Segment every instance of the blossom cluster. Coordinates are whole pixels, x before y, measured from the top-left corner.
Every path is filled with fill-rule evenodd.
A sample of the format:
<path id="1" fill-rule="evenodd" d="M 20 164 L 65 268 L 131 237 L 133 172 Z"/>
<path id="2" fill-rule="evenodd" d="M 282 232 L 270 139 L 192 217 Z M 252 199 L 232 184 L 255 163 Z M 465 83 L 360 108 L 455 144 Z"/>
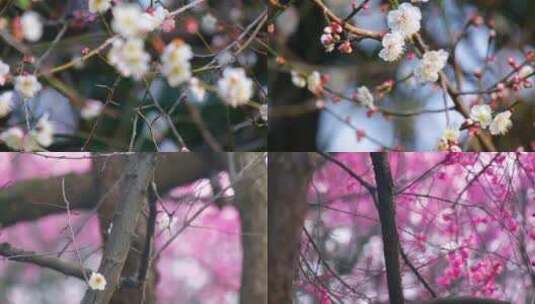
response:
<path id="1" fill-rule="evenodd" d="M 267 106 L 264 99 L 259 103 L 253 100 L 257 86 L 262 85 L 250 76 L 257 61 L 256 54 L 239 40 L 246 38 L 255 43 L 253 36 L 243 34 L 236 42 L 232 42 L 234 33 L 207 9 L 212 5 L 199 0 L 180 5 L 172 12 L 171 6 L 155 3 L 145 7 L 138 3 L 107 0 L 85 0 L 82 8 L 76 10 L 66 19 L 52 21 L 55 17 L 52 13 L 48 21 L 39 5 L 27 4 L 20 16 L 0 18 L 0 31 L 5 31 L 9 43 L 13 46 L 8 55 L 9 60 L 15 58 L 12 53 L 19 52 L 23 55 L 21 64 L 6 63 L 0 57 L 0 87 L 6 86 L 9 91 L 0 91 L 0 119 L 5 118 L 7 129 L 1 131 L 0 143 L 14 150 L 44 150 L 52 147 L 55 134 L 71 135 L 71 127 L 91 128 L 89 123 L 97 125 L 102 119 L 117 116 L 114 108 L 122 104 L 122 100 L 115 100 L 118 94 L 110 94 L 107 101 L 82 97 L 87 92 L 78 92 L 64 83 L 64 79 L 49 78 L 70 69 L 84 69 L 91 59 L 97 58 L 114 69 L 120 77 L 119 82 L 129 78 L 136 86 L 148 86 L 167 82 L 166 90 L 180 89 L 180 99 L 199 103 L 194 107 L 202 107 L 210 94 L 228 107 L 237 108 L 247 105 L 257 110 L 253 120 L 256 126 L 257 117 L 267 122 Z M 77 110 L 73 123 L 49 121 L 57 115 L 50 115 L 48 106 L 40 107 L 42 96 L 51 91 L 58 92 L 72 101 Z M 106 36 L 96 47 L 81 46 L 81 52 L 73 55 L 71 50 L 60 50 L 57 57 L 55 53 L 65 36 L 93 29 Z M 201 38 L 201 30 L 211 36 L 200 39 L 209 53 L 195 46 L 195 32 Z M 47 31 L 62 23 L 66 28 L 58 32 L 55 40 L 43 41 L 51 37 Z M 35 52 L 38 43 L 50 45 L 50 50 Z M 112 86 L 97 81 L 94 86 L 112 91 Z M 185 11 L 192 15 L 204 14 L 198 21 L 189 16 L 182 18 Z M 56 63 L 64 57 L 63 52 L 73 59 L 65 63 Z M 238 20 L 238 15 L 244 13 L 233 8 L 233 19 Z M 195 124 L 204 129 L 205 123 L 195 118 Z M 34 113 L 35 108 L 45 108 L 45 113 Z M 175 19 L 183 22 L 183 26 L 177 28 Z M 147 110 L 147 118 L 156 113 Z M 159 111 L 168 110 L 166 103 Z M 243 116 L 246 120 L 249 115 L 244 110 Z M 38 135 L 40 140 L 29 140 Z M 20 115 L 26 118 L 20 123 Z M 48 131 L 46 141 L 43 133 Z M 150 100 L 157 102 L 153 95 Z M 257 31 L 248 34 L 258 35 Z M 179 134 L 175 132 L 178 143 Z M 197 110 L 192 110 L 194 116 Z"/>
<path id="2" fill-rule="evenodd" d="M 416 0 L 373 3 L 369 1 L 319 1 L 312 1 L 327 21 L 316 21 L 323 26 L 319 39 L 323 51 L 329 53 L 338 52 L 321 57 L 314 53 L 302 55 L 303 48 L 293 46 L 293 39 L 306 30 L 296 24 L 287 25 L 301 17 L 304 25 L 313 22 L 314 17 L 299 9 L 295 9 L 282 18 L 277 25 L 290 51 L 301 56 L 299 60 L 291 61 L 281 52 L 276 59 L 282 73 L 290 73 L 292 84 L 299 88 L 306 88 L 314 95 L 316 110 L 329 109 L 321 112 L 330 123 L 343 125 L 356 134 L 357 142 L 349 144 L 363 150 L 368 145 L 382 149 L 402 149 L 405 141 L 409 145 L 414 143 L 404 138 L 371 138 L 363 122 L 353 120 L 351 114 L 336 110 L 345 108 L 346 102 L 363 106 L 366 112 L 354 111 L 355 116 L 365 112 L 369 118 L 376 115 L 369 128 L 376 128 L 376 123 L 403 126 L 399 121 L 418 117 L 419 123 L 428 117 L 443 115 L 444 122 L 440 121 L 446 128 L 434 134 L 431 140 L 421 132 L 422 141 L 431 149 L 456 152 L 473 149 L 497 150 L 504 142 L 497 137 L 512 133 L 514 119 L 521 121 L 527 118 L 517 114 L 517 105 L 525 99 L 523 89 L 533 88 L 531 79 L 534 75 L 535 52 L 529 47 L 513 50 L 501 47 L 497 39 L 498 32 L 505 31 L 492 16 L 484 17 L 475 11 L 465 12 L 466 5 L 461 4 L 454 6 L 463 14 L 455 15 L 454 31 L 441 25 L 433 26 L 431 20 L 426 20 L 425 34 L 420 34 L 424 21 L 424 12 L 433 18 L 453 14 L 436 2 Z M 395 75 L 370 89 L 359 82 L 370 82 L 375 78 L 362 73 Z M 475 59 L 478 68 L 468 68 L 475 63 L 466 56 L 461 55 L 468 47 L 476 49 L 482 54 Z M 397 62 L 399 68 L 393 67 L 389 64 L 374 65 L 365 58 L 373 54 L 387 63 Z M 409 92 L 415 97 L 413 105 L 420 104 L 412 109 L 407 108 L 411 103 L 395 102 L 399 97 L 405 100 Z M 478 37 L 488 37 L 488 41 L 474 46 L 470 39 Z M 321 136 L 320 141 L 327 141 L 336 145 L 342 145 L 339 141 L 328 136 Z M 342 55 L 352 53 L 357 44 L 361 54 L 356 58 Z M 324 63 L 330 60 L 330 66 L 319 70 L 316 65 Z M 381 22 L 386 24 L 386 30 L 375 30 Z M 430 35 L 442 32 L 447 33 L 448 38 Z M 508 66 L 501 64 L 503 57 L 508 58 Z M 299 62 L 308 57 L 315 57 L 309 62 Z M 526 146 L 535 147 L 535 140 Z M 362 138 L 367 138 L 366 142 L 360 143 Z M 375 10 L 366 12 L 371 6 Z M 354 65 L 346 67 L 346 62 Z M 381 102 L 385 105 L 375 106 Z M 316 47 L 316 43 L 309 44 Z"/>

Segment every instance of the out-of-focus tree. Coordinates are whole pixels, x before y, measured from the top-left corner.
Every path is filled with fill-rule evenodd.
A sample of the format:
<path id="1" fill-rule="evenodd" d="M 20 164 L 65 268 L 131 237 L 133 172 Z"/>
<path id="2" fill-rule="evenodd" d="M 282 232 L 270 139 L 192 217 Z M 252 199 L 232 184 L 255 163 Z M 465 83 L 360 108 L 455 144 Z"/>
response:
<path id="1" fill-rule="evenodd" d="M 1 209 L 0 256 L 4 257 L 0 279 L 1 301 L 8 303 L 77 303 L 83 298 L 82 303 L 130 303 L 136 298 L 137 303 L 210 303 L 248 303 L 252 299 L 260 303 L 267 302 L 267 278 L 258 274 L 267 266 L 267 210 L 267 172 L 264 153 L 225 153 L 117 154 L 74 154 L 65 155 L 52 154 L 40 155 L 4 155 L 0 164 L 8 169 L 11 163 L 11 175 L 7 169 L 2 179 L 5 185 L 0 192 Z M 40 166 L 49 170 L 59 164 L 60 168 L 49 172 L 51 176 L 35 170 Z M 51 280 L 48 284 L 29 278 L 25 273 L 44 281 Z M 43 234 L 29 234 L 35 228 L 43 230 Z M 67 280 L 55 275 L 49 269 L 65 275 Z M 224 201 L 226 205 L 216 205 L 215 201 Z"/>

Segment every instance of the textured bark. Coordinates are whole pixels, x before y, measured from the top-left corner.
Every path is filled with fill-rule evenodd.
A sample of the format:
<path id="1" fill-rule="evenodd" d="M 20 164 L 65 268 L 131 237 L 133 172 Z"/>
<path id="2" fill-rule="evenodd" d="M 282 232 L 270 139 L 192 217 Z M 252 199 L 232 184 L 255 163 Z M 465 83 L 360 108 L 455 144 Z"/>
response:
<path id="1" fill-rule="evenodd" d="M 243 257 L 242 266 L 240 297 L 240 303 L 244 304 L 253 303 L 261 304 L 267 303 L 268 293 L 267 279 L 268 275 L 267 226 L 267 201 L 268 197 L 267 188 L 267 168 L 265 162 L 265 153 L 234 153 L 233 156 L 237 171 L 243 171 L 242 175 L 234 186 L 236 202 L 240 215 L 241 224 Z"/>
<path id="2" fill-rule="evenodd" d="M 269 165 L 268 185 L 269 199 L 268 216 L 268 248 L 269 274 L 268 278 L 269 294 L 268 302 L 271 304 L 292 303 L 292 285 L 297 267 L 299 247 L 302 228 L 307 208 L 306 200 L 308 184 L 314 168 L 309 153 L 269 153 Z"/>
<path id="3" fill-rule="evenodd" d="M 140 219 L 143 206 L 147 203 L 147 190 L 154 174 L 156 154 L 144 153 L 140 153 L 133 156 L 125 157 L 128 162 L 126 169 L 121 174 L 120 180 L 115 188 L 112 185 L 111 193 L 106 197 L 117 202 L 117 206 L 114 211 L 112 220 L 113 226 L 109 237 L 105 243 L 104 247 L 102 260 L 98 272 L 102 274 L 107 280 L 107 284 L 105 290 L 99 291 L 88 289 L 81 303 L 86 304 L 105 304 L 109 303 L 119 285 L 120 281 L 127 258 L 133 251 L 131 250 L 132 240 L 137 238 L 134 234 L 138 226 L 138 219 Z M 112 204 L 103 203 L 103 208 L 99 210 L 99 214 L 106 216 L 106 209 L 111 207 Z M 112 175 L 118 170 L 110 169 Z"/>
<path id="4" fill-rule="evenodd" d="M 400 265 L 400 249 L 399 240 L 396 227 L 395 214 L 395 209 L 393 199 L 393 183 L 390 168 L 388 162 L 386 153 L 371 153 L 376 182 L 377 196 L 378 197 L 377 206 L 382 232 L 384 255 L 386 267 L 387 282 L 388 286 L 390 303 L 397 304 L 403 304 L 404 302 L 401 278 Z"/>

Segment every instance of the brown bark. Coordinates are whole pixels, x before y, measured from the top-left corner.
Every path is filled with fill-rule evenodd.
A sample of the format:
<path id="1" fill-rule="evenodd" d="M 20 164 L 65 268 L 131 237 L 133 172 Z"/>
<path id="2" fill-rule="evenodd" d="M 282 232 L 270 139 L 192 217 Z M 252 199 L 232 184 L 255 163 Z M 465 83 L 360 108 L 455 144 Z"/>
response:
<path id="1" fill-rule="evenodd" d="M 399 259 L 400 255 L 400 249 L 399 240 L 396 227 L 395 214 L 395 209 L 393 199 L 393 183 L 389 163 L 388 165 L 387 154 L 383 152 L 371 153 L 372 162 L 375 174 L 377 195 L 377 207 L 382 230 L 383 246 L 390 303 L 397 304 L 404 304 L 401 276 L 400 263 Z"/>
<path id="2" fill-rule="evenodd" d="M 297 267 L 299 247 L 302 228 L 307 208 L 307 188 L 314 168 L 309 153 L 270 153 L 268 165 L 269 169 L 268 182 L 269 201 L 268 216 L 268 253 L 269 273 L 268 277 L 269 297 L 268 302 L 271 304 L 292 303 L 292 285 Z"/>
<path id="3" fill-rule="evenodd" d="M 268 275 L 267 228 L 267 201 L 268 197 L 267 186 L 267 168 L 265 162 L 265 153 L 234 153 L 233 156 L 237 171 L 243 171 L 242 176 L 237 178 L 237 182 L 234 186 L 236 202 L 240 215 L 241 224 L 243 257 L 242 266 L 240 297 L 240 303 L 244 304 L 253 303 L 267 303 L 268 293 L 267 279 Z"/>
<path id="4" fill-rule="evenodd" d="M 99 181 L 108 181 L 108 176 L 120 180 L 114 188 L 113 184 L 107 191 L 106 199 L 99 210 L 100 219 L 106 221 L 109 214 L 109 209 L 114 209 L 112 221 L 113 227 L 104 247 L 102 260 L 98 271 L 106 278 L 107 282 L 105 290 L 99 291 L 88 289 L 81 303 L 86 304 L 108 304 L 114 296 L 112 303 L 125 303 L 126 298 L 120 292 L 114 293 L 119 286 L 121 277 L 125 277 L 130 273 L 125 273 L 124 268 L 128 258 L 134 254 L 138 256 L 133 249 L 139 242 L 139 237 L 135 234 L 141 226 L 146 229 L 146 221 L 144 225 L 140 225 L 141 212 L 147 201 L 147 191 L 154 174 L 156 154 L 146 153 L 140 153 L 132 156 L 125 156 L 123 161 L 128 161 L 125 170 L 120 170 L 121 166 L 114 165 L 109 169 L 109 174 Z M 120 172 L 120 176 L 115 175 Z M 130 302 L 134 298 L 129 298 Z"/>

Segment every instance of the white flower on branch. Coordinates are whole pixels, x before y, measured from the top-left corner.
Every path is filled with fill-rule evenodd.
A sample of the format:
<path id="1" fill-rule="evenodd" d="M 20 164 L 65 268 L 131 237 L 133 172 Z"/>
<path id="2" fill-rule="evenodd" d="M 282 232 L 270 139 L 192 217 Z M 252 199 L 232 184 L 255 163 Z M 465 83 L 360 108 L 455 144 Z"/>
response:
<path id="1" fill-rule="evenodd" d="M 31 42 L 35 42 L 39 40 L 43 34 L 43 24 L 41 18 L 39 14 L 33 11 L 26 11 L 23 15 L 20 20 L 22 29 L 22 32 L 25 39 Z"/>
<path id="2" fill-rule="evenodd" d="M 11 149 L 19 151 L 19 150 L 23 150 L 23 146 L 24 132 L 21 128 L 17 127 L 11 127 L 1 133 L 0 134 L 0 141 L 2 142 Z"/>
<path id="3" fill-rule="evenodd" d="M 162 73 L 166 76 L 170 86 L 175 87 L 187 81 L 191 78 L 191 66 L 190 61 L 193 57 L 191 47 L 180 39 L 176 39 L 165 48 L 161 56 L 162 68 L 161 67 Z"/>
<path id="4" fill-rule="evenodd" d="M 314 71 L 308 75 L 306 81 L 308 90 L 315 94 L 320 94 L 323 88 L 323 83 L 321 75 L 318 71 Z"/>
<path id="5" fill-rule="evenodd" d="M 294 70 L 292 70 L 291 73 L 291 78 L 293 85 L 297 86 L 295 87 L 304 88 L 306 85 L 306 79 L 303 75 L 298 72 Z"/>
<path id="6" fill-rule="evenodd" d="M 439 151 L 443 151 L 460 152 L 461 150 L 459 146 L 458 137 L 459 139 L 459 130 L 455 128 L 451 128 L 449 127 L 445 129 L 443 134 L 440 140 L 438 145 L 438 149 Z"/>
<path id="7" fill-rule="evenodd" d="M 141 36 L 145 34 L 151 26 L 151 20 L 144 15 L 144 13 L 138 5 L 132 4 L 123 4 L 116 5 L 112 10 L 113 16 L 112 24 L 111 25 L 113 30 L 117 33 L 126 38 L 133 38 Z"/>
<path id="8" fill-rule="evenodd" d="M 44 114 L 38 121 L 34 128 L 30 132 L 31 137 L 36 143 L 42 147 L 46 147 L 50 146 L 53 142 L 54 126 L 48 117 L 48 114 Z"/>
<path id="9" fill-rule="evenodd" d="M 485 129 L 489 126 L 492 120 L 492 110 L 489 105 L 484 104 L 482 105 L 476 105 L 471 108 L 470 114 L 470 118 L 475 121 L 479 123 L 481 128 Z"/>
<path id="10" fill-rule="evenodd" d="M 419 61 L 415 69 L 414 73 L 417 80 L 421 82 L 436 82 L 439 77 L 439 73 L 445 66 L 447 62 L 449 55 L 447 51 L 442 50 L 435 51 L 427 51 Z"/>
<path id="11" fill-rule="evenodd" d="M 43 148 L 51 145 L 53 141 L 54 125 L 49 121 L 47 113 L 39 119 L 39 120 L 33 129 L 26 134 L 20 127 L 11 127 L 0 134 L 0 140 L 11 149 L 17 151 L 43 151 Z"/>
<path id="12" fill-rule="evenodd" d="M 12 111 L 13 107 L 13 93 L 12 91 L 8 91 L 1 94 L 0 95 L 0 118 L 2 118 L 6 116 Z"/>
<path id="13" fill-rule="evenodd" d="M 126 41 L 119 39 L 115 40 L 108 56 L 110 63 L 114 65 L 123 76 L 128 77 L 132 77 L 137 80 L 140 80 L 149 69 L 150 55 L 145 51 L 143 40 L 135 38 L 133 38 Z"/>
<path id="14" fill-rule="evenodd" d="M 209 13 L 207 13 L 202 17 L 201 22 L 201 29 L 208 34 L 212 34 L 216 32 L 217 30 L 217 26 L 218 22 L 217 18 L 213 15 Z"/>
<path id="15" fill-rule="evenodd" d="M 101 114 L 102 111 L 104 106 L 100 101 L 96 100 L 87 100 L 84 104 L 83 108 L 82 108 L 80 113 L 81 117 L 85 120 L 89 120 L 93 119 L 97 117 Z"/>
<path id="16" fill-rule="evenodd" d="M 404 51 L 405 42 L 403 36 L 398 32 L 386 33 L 382 40 L 382 44 L 383 48 L 379 53 L 379 57 L 388 62 L 392 62 L 398 60 Z"/>
<path id="17" fill-rule="evenodd" d="M 20 75 L 15 78 L 15 90 L 22 95 L 23 99 L 28 99 L 34 97 L 42 88 L 42 86 L 35 75 Z"/>
<path id="18" fill-rule="evenodd" d="M 175 228 L 177 221 L 176 217 L 170 215 L 166 212 L 163 212 L 159 217 L 157 221 L 158 225 L 161 230 L 168 229 L 171 231 L 172 230 Z"/>
<path id="19" fill-rule="evenodd" d="M 511 115 L 513 114 L 509 111 L 505 111 L 496 115 L 491 124 L 490 125 L 489 129 L 492 135 L 503 135 L 507 133 L 512 126 Z"/>
<path id="20" fill-rule="evenodd" d="M 421 12 L 419 8 L 414 6 L 409 3 L 402 3 L 397 9 L 389 12 L 387 18 L 388 27 L 390 28 L 392 32 L 399 32 L 404 38 L 409 37 L 417 33 L 420 29 L 420 22 L 422 18 Z"/>
<path id="21" fill-rule="evenodd" d="M 223 72 L 223 78 L 219 79 L 217 86 L 218 92 L 223 101 L 232 107 L 236 107 L 240 105 L 246 104 L 253 95 L 253 81 L 246 76 L 245 71 L 241 68 L 235 68 L 227 67 Z"/>
<path id="22" fill-rule="evenodd" d="M 159 28 L 164 22 L 169 15 L 169 11 L 166 9 L 160 6 L 159 6 L 155 9 L 150 10 L 147 12 L 143 13 L 143 18 L 145 19 L 144 24 L 147 24 L 146 31 L 153 31 Z"/>
<path id="23" fill-rule="evenodd" d="M 525 79 L 529 77 L 534 73 L 534 69 L 531 66 L 527 65 L 523 67 L 522 67 L 518 73 L 518 75 L 521 79 Z"/>
<path id="24" fill-rule="evenodd" d="M 10 69 L 9 65 L 8 65 L 1 60 L 0 61 L 0 86 L 4 85 L 10 70 Z"/>
<path id="25" fill-rule="evenodd" d="M 105 278 L 102 274 L 93 272 L 90 277 L 88 283 L 89 287 L 94 290 L 105 290 L 107 282 Z"/>
<path id="26" fill-rule="evenodd" d="M 111 0 L 89 0 L 88 6 L 90 12 L 95 14 L 98 13 L 103 13 L 110 9 L 111 5 Z"/>
<path id="27" fill-rule="evenodd" d="M 374 103 L 374 97 L 366 86 L 362 86 L 358 88 L 355 96 L 358 102 L 359 102 L 363 105 L 371 109 L 375 108 Z"/>
<path id="28" fill-rule="evenodd" d="M 192 77 L 189 81 L 188 93 L 190 98 L 194 101 L 197 102 L 202 102 L 204 99 L 206 94 L 206 90 L 198 78 L 194 77 Z"/>

